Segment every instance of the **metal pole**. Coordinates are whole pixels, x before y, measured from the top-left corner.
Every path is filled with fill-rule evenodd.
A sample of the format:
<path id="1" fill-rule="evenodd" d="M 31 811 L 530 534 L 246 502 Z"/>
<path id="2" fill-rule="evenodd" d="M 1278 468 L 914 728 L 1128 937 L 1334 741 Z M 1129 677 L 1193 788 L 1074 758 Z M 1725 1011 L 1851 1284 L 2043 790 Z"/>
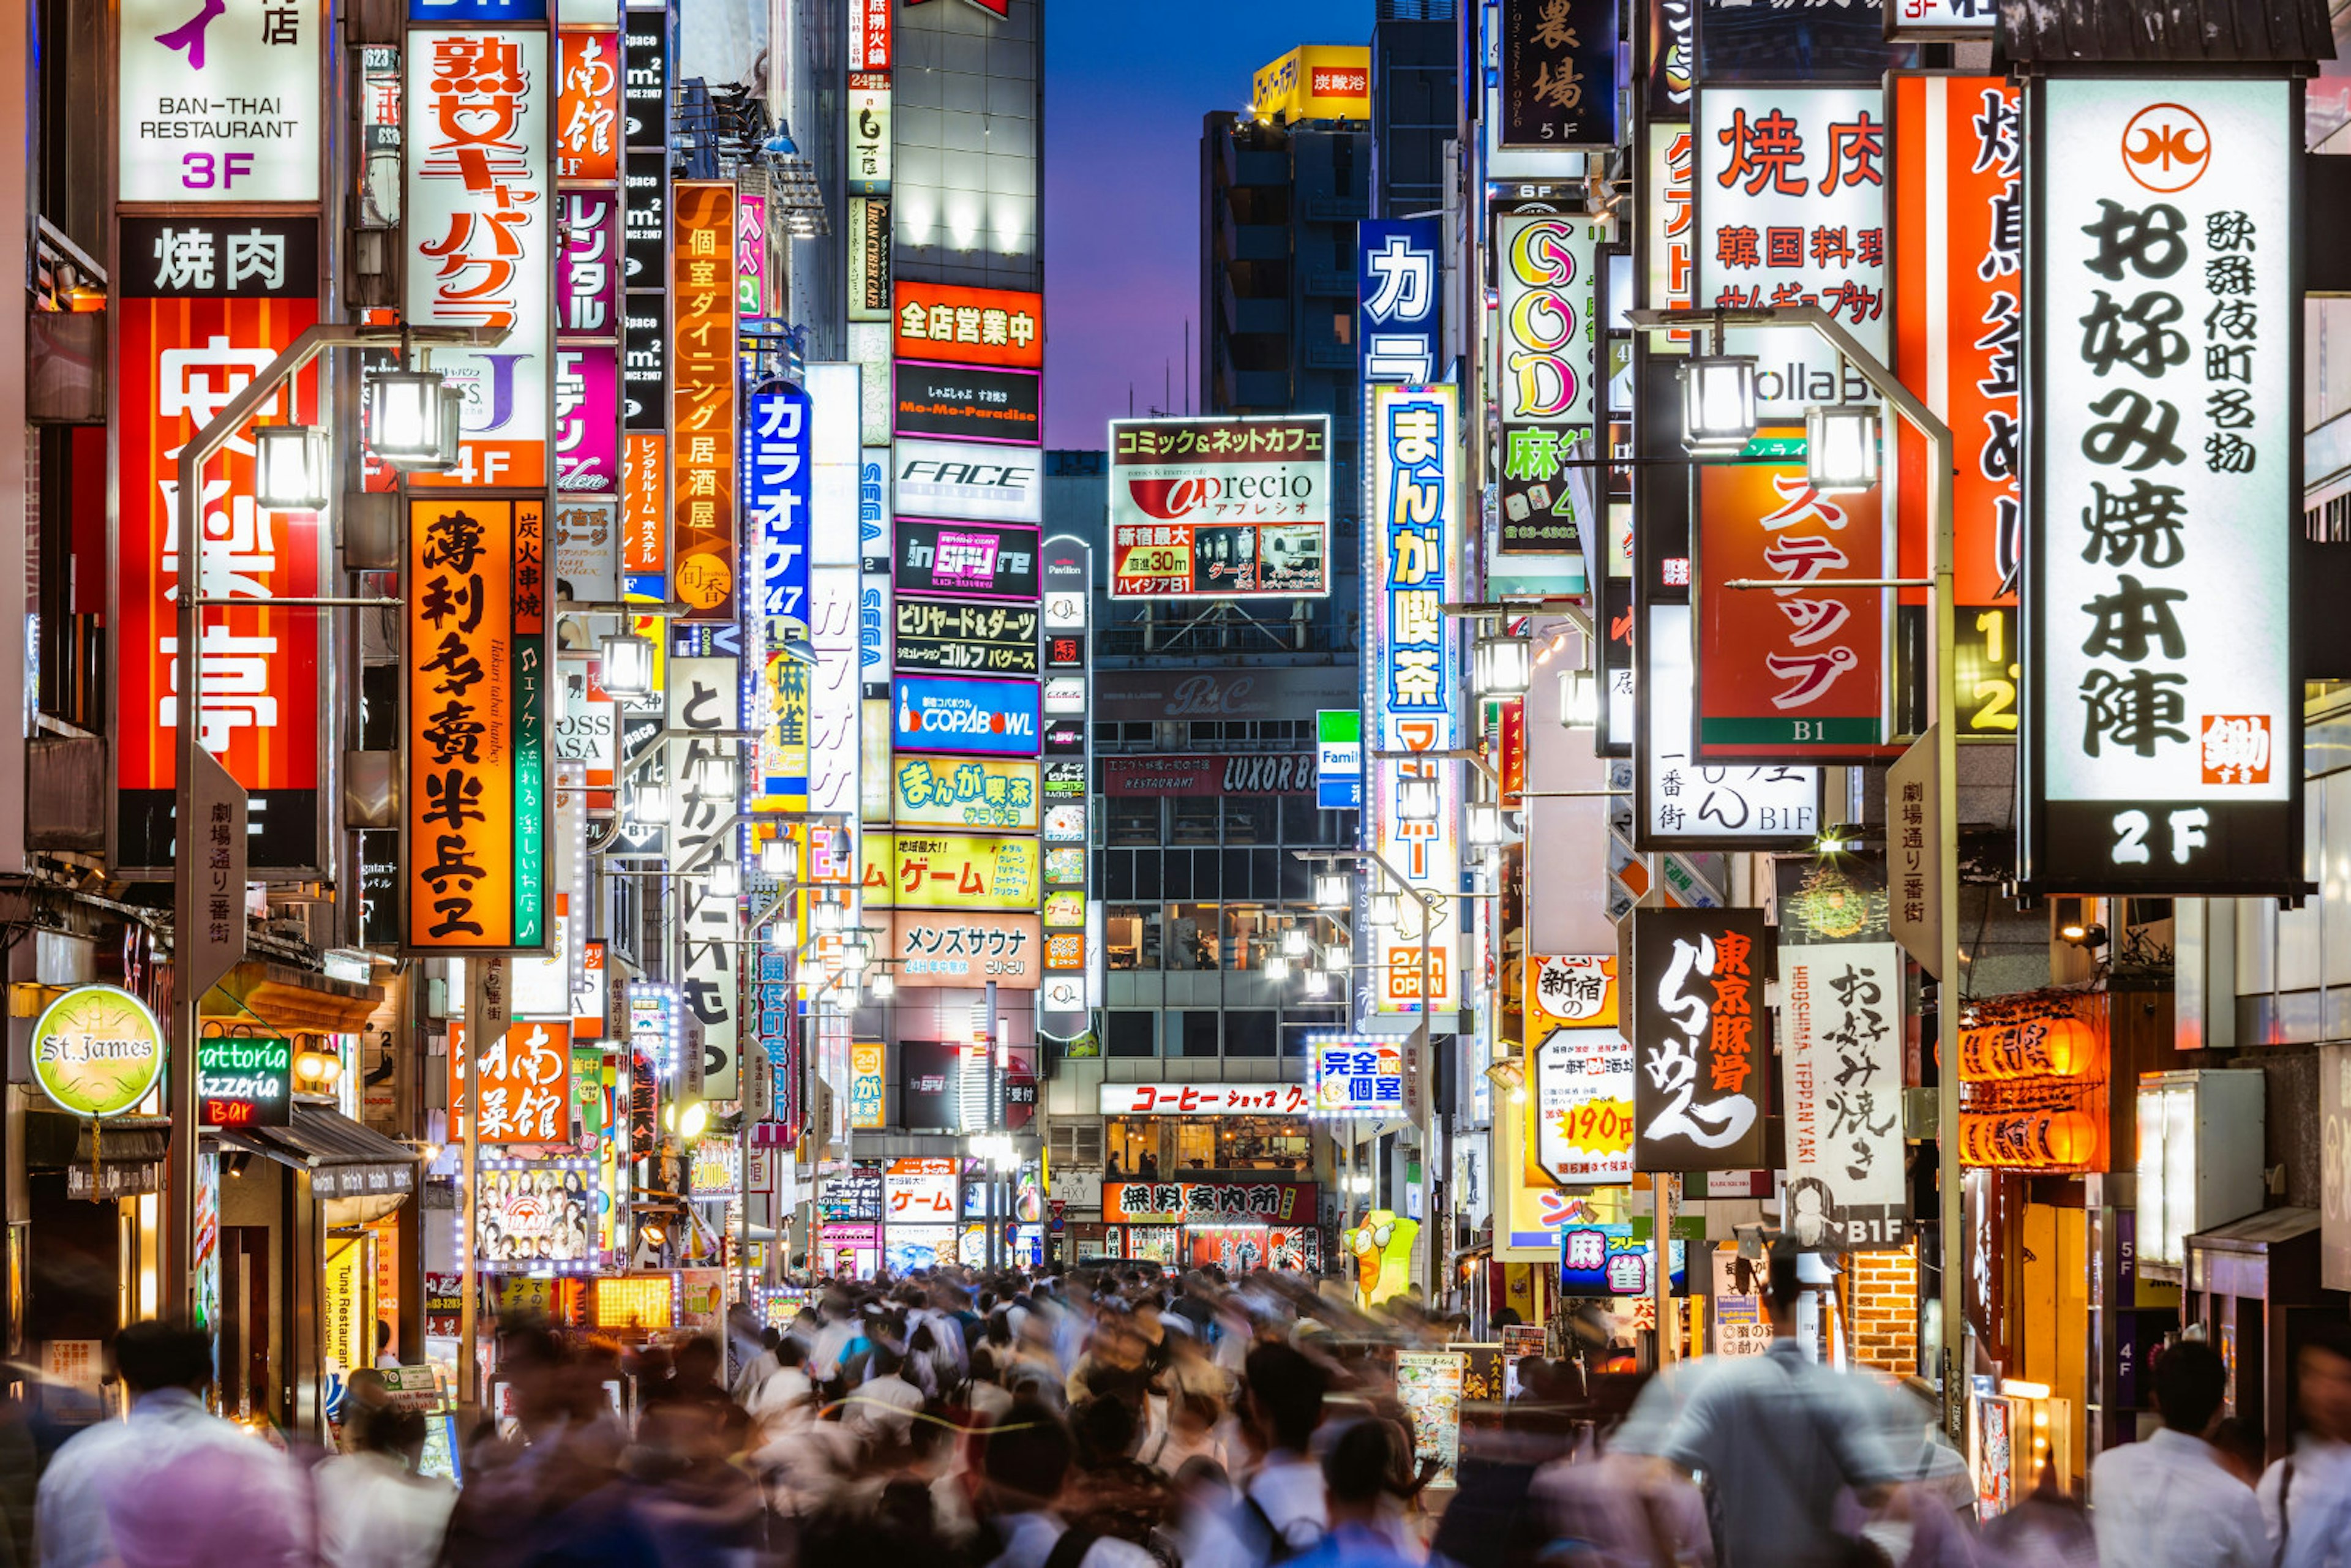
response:
<path id="1" fill-rule="evenodd" d="M 1653 1249 L 1653 1288 L 1656 1321 L 1656 1367 L 1661 1370 L 1678 1359 L 1677 1327 L 1673 1312 L 1670 1274 L 1670 1237 L 1678 1175 L 1661 1172 L 1652 1175 L 1654 1222 Z"/>
<path id="2" fill-rule="evenodd" d="M 469 1019 L 469 1042 L 465 1071 L 465 1114 L 464 1119 L 460 1202 L 463 1211 L 458 1385 L 459 1406 L 471 1409 L 479 1402 L 477 1331 L 478 1175 L 480 1113 L 480 1060 L 493 1042 L 482 1037 L 483 1019 Z M 475 958 L 471 962 L 503 962 Z"/>

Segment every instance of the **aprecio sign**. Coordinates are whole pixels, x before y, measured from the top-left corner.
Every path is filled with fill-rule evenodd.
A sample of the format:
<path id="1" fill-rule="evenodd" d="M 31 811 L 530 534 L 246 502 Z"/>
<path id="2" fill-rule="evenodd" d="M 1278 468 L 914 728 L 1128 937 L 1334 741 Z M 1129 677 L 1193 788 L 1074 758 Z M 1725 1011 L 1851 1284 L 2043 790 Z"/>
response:
<path id="1" fill-rule="evenodd" d="M 1149 598 L 1289 596 L 1325 594 L 1330 497 L 1327 416 L 1246 419 L 1112 421 L 1110 511 L 1113 596 Z"/>

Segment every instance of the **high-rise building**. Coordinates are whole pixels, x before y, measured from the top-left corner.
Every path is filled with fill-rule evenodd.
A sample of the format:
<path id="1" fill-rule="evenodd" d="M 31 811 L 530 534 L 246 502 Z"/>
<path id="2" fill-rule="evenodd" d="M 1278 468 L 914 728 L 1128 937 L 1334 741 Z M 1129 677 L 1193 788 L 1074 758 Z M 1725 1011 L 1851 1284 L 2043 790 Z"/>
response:
<path id="1" fill-rule="evenodd" d="M 1374 27 L 1371 52 L 1373 147 L 1371 216 L 1398 218 L 1436 213 L 1442 208 L 1446 176 L 1445 146 L 1458 134 L 1458 37 L 1452 0 L 1382 0 Z"/>

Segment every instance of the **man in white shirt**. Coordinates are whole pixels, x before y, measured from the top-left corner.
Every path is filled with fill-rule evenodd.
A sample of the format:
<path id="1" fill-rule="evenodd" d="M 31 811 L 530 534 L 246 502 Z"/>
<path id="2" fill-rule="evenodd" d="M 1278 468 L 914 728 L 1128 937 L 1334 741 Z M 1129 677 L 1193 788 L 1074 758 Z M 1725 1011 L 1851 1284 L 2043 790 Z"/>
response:
<path id="1" fill-rule="evenodd" d="M 305 1568 L 309 1506 L 299 1478 L 281 1454 L 242 1428 L 209 1415 L 200 1396 L 212 1375 L 210 1339 L 201 1332 L 150 1320 L 129 1326 L 117 1334 L 112 1354 L 131 1403 L 126 1420 L 106 1422 L 77 1435 L 60 1448 L 39 1483 L 35 1511 L 41 1568 Z"/>
<path id="2" fill-rule="evenodd" d="M 1246 1359 L 1246 1413 L 1264 1457 L 1242 1489 L 1246 1501 L 1284 1545 L 1275 1555 L 1297 1555 L 1319 1544 L 1329 1529 L 1322 1467 L 1309 1452 L 1322 1418 L 1327 1379 L 1322 1364 L 1292 1346 L 1270 1342 L 1252 1348 Z"/>
<path id="3" fill-rule="evenodd" d="M 901 1375 L 903 1354 L 891 1344 L 877 1342 L 869 1359 L 869 1379 L 851 1391 L 842 1422 L 873 1444 L 904 1443 L 925 1400 L 922 1392 Z"/>
<path id="4" fill-rule="evenodd" d="M 1074 1447 L 1070 1433 L 1050 1406 L 1023 1398 L 983 1437 L 978 1468 L 978 1511 L 993 1518 L 1004 1548 L 987 1568 L 1155 1568 L 1156 1559 L 1140 1546 L 1113 1537 L 1070 1536 L 1070 1527 L 1056 1510 L 1072 1463 Z"/>
<path id="5" fill-rule="evenodd" d="M 2256 1489 L 2266 1530 L 2281 1568 L 2351 1568 L 2351 1335 L 2335 1324 L 2311 1324 L 2296 1357 L 2297 1408 L 2302 1423 L 2293 1455 L 2270 1466 Z"/>
<path id="6" fill-rule="evenodd" d="M 813 1384 L 804 1368 L 809 1352 L 799 1341 L 787 1337 L 773 1350 L 778 1365 L 750 1392 L 746 1407 L 754 1421 L 778 1429 L 794 1429 L 814 1419 L 816 1402 Z"/>
<path id="7" fill-rule="evenodd" d="M 2182 1340 L 2167 1348 L 2154 1364 L 2154 1398 L 2165 1426 L 2147 1439 L 2105 1451 L 2091 1466 L 2089 1495 L 2101 1568 L 2270 1568 L 2271 1553 L 2255 1494 L 2224 1469 L 2205 1437 L 2220 1416 L 2228 1376 L 2219 1354 L 2202 1341 Z"/>

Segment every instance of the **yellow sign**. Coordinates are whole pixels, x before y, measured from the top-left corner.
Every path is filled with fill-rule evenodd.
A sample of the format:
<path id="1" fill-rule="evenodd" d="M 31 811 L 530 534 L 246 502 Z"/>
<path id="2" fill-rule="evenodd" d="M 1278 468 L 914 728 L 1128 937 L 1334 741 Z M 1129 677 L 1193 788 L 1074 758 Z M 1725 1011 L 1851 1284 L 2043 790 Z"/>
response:
<path id="1" fill-rule="evenodd" d="M 1039 824 L 1040 764 L 1034 761 L 901 755 L 896 758 L 893 779 L 894 821 L 899 826 L 1036 831 Z"/>
<path id="2" fill-rule="evenodd" d="M 1033 839 L 950 834 L 881 833 L 863 834 L 862 848 L 863 901 L 868 907 L 1036 910 L 1041 889 L 1040 843 Z"/>
<path id="3" fill-rule="evenodd" d="M 57 1106 L 78 1116 L 104 1118 L 134 1109 L 154 1085 L 164 1063 L 162 1028 L 139 997 L 117 988 L 92 984 L 69 990 L 50 1004 L 35 1023 L 32 1038 L 33 1070 L 38 1085 Z"/>
<path id="4" fill-rule="evenodd" d="M 374 1364 L 372 1316 L 368 1294 L 372 1279 L 365 1237 L 349 1239 L 325 1260 L 319 1303 L 321 1358 L 345 1374 Z"/>
<path id="5" fill-rule="evenodd" d="M 635 1275 L 620 1277 L 599 1277 L 592 1281 L 594 1322 L 598 1328 L 668 1329 L 674 1322 L 674 1283 L 668 1275 Z"/>
<path id="6" fill-rule="evenodd" d="M 1251 106 L 1258 119 L 1296 121 L 1313 120 L 1368 120 L 1370 116 L 1370 51 L 1365 46 L 1306 45 L 1292 50 L 1254 73 Z"/>
<path id="7" fill-rule="evenodd" d="M 855 1041 L 851 1045 L 851 1084 L 849 1119 L 852 1130 L 876 1130 L 885 1126 L 884 1094 L 885 1048 L 883 1042 Z"/>

